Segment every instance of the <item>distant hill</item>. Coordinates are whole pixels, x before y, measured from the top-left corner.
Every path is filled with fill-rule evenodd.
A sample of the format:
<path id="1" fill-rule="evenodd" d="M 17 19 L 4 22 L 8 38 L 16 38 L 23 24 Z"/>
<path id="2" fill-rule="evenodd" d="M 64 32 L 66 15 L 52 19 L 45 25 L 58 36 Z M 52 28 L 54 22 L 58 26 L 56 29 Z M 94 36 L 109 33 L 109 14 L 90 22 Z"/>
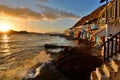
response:
<path id="1" fill-rule="evenodd" d="M 30 34 L 43 35 L 59 35 L 61 33 L 43 33 L 33 32 L 21 31 L 17 31 L 10 29 L 12 30 L 7 30 L 9 31 L 5 32 L 0 31 L 0 34 L 5 34 L 3 33 L 8 34 Z"/>
<path id="2" fill-rule="evenodd" d="M 25 31 L 20 31 L 10 30 L 5 33 L 10 34 L 29 34 L 29 32 Z M 0 34 L 3 34 L 5 32 L 0 31 Z"/>

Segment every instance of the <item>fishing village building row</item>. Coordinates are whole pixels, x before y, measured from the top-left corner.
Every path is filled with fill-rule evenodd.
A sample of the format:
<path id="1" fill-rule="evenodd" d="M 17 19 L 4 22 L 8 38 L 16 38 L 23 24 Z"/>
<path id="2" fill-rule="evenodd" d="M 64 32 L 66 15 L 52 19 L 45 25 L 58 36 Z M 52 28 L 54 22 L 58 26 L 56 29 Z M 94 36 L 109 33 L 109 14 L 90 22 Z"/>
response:
<path id="1" fill-rule="evenodd" d="M 64 35 L 71 36 L 72 36 L 76 38 L 81 38 L 90 40 L 94 42 L 98 42 L 99 40 L 99 38 L 107 36 L 115 35 L 116 33 L 120 31 L 119 27 L 117 26 L 120 22 L 120 9 L 119 4 L 120 6 L 120 1 L 118 0 L 116 0 L 117 2 L 117 8 L 116 5 L 115 0 L 114 0 L 110 2 L 107 5 L 107 25 L 106 22 L 106 4 L 102 6 L 101 6 L 94 11 L 90 14 L 86 16 L 85 16 L 78 21 L 73 27 L 68 29 L 64 32 L 66 34 Z M 113 29 L 114 29 L 113 25 L 114 26 L 115 26 L 115 30 L 110 30 Z M 105 30 L 107 27 L 107 31 Z"/>
<path id="2" fill-rule="evenodd" d="M 104 60 L 104 64 L 100 67 L 96 68 L 96 70 L 91 73 L 90 79 L 93 80 L 120 80 L 120 53 L 119 55 L 120 51 L 120 0 L 112 0 L 108 2 L 108 0 L 100 0 L 102 1 L 106 1 L 106 4 L 105 4 L 101 6 L 91 13 L 89 15 L 85 16 L 78 21 L 73 27 L 66 30 L 65 30 L 64 34 L 67 36 L 70 36 L 76 38 L 80 38 L 89 40 L 90 42 L 94 42 L 96 44 L 95 46 L 102 49 L 101 54 Z"/>

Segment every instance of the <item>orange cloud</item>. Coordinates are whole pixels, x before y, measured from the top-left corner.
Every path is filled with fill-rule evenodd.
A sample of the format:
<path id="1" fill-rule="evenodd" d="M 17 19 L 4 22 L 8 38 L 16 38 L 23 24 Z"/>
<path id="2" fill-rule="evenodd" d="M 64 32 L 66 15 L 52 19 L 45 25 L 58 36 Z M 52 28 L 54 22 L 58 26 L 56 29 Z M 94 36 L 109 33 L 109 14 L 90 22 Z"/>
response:
<path id="1" fill-rule="evenodd" d="M 11 8 L 7 6 L 3 5 L 0 5 L 0 15 L 3 16 L 8 16 L 22 18 L 26 18 L 30 19 L 28 18 L 35 19 L 42 19 L 42 18 L 41 14 L 33 11 L 27 8 Z"/>
<path id="2" fill-rule="evenodd" d="M 56 19 L 65 18 L 78 18 L 80 17 L 75 15 L 75 14 L 68 12 L 63 11 L 58 9 L 54 9 L 41 4 L 39 4 L 39 6 L 42 12 L 40 13 L 33 11 L 27 8 L 22 7 L 16 8 L 11 8 L 7 6 L 3 5 L 0 5 L 0 16 L 7 16 L 12 17 L 25 19 L 34 20 L 41 20 L 45 19 L 49 20 L 53 19 L 52 20 Z M 46 1 L 47 1 L 49 0 L 44 0 Z M 39 0 L 42 1 L 43 1 L 43 0 Z"/>

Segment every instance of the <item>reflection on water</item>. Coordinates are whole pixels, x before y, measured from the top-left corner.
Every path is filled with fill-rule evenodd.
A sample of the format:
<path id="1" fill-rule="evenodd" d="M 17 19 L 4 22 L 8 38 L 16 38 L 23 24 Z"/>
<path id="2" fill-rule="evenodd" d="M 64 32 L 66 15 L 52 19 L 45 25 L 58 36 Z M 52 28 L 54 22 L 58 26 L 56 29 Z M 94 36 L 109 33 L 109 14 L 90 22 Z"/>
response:
<path id="1" fill-rule="evenodd" d="M 8 41 L 8 35 L 6 34 L 5 33 L 2 37 L 4 43 L 7 43 Z"/>
<path id="2" fill-rule="evenodd" d="M 24 34 L 17 34 L 11 35 L 13 34 L 9 35 L 5 34 L 4 35 L 0 35 L 0 80 L 19 80 L 24 76 L 25 76 L 26 73 L 28 69 L 38 63 L 45 63 L 49 61 L 50 59 L 51 61 L 51 57 L 48 53 L 47 55 L 46 52 L 42 51 L 44 48 L 44 44 L 55 44 L 68 46 L 72 46 L 76 45 L 71 42 L 73 41 L 69 41 L 63 38 L 57 37 L 46 35 Z"/>
<path id="3" fill-rule="evenodd" d="M 3 34 L 5 35 L 2 35 L 2 43 L 3 41 L 2 47 L 4 48 L 3 52 L 6 54 L 3 55 L 7 56 L 5 55 L 10 55 L 11 54 L 10 51 L 10 47 L 8 43 L 9 42 L 9 38 L 7 34 Z"/>

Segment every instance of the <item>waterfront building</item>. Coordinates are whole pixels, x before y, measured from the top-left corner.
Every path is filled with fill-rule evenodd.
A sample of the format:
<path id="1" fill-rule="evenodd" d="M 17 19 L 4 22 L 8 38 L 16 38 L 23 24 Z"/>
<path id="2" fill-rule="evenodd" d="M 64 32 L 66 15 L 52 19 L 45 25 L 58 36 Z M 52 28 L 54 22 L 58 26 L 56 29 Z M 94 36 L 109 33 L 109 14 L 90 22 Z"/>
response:
<path id="1" fill-rule="evenodd" d="M 69 36 L 73 37 L 74 35 L 74 31 L 70 28 L 66 30 L 65 29 L 64 34 L 65 36 Z"/>
<path id="2" fill-rule="evenodd" d="M 93 37 L 94 36 L 105 36 L 105 40 L 103 44 L 103 51 L 101 52 L 103 57 L 104 62 L 102 66 L 101 67 L 97 67 L 95 71 L 91 72 L 91 77 L 90 75 L 91 80 L 120 80 L 120 0 L 113 0 L 108 3 L 107 4 L 105 8 L 104 8 L 102 13 L 105 13 L 106 17 L 105 16 L 106 20 L 106 23 L 101 26 L 102 27 L 98 32 L 94 33 Z"/>
<path id="3" fill-rule="evenodd" d="M 100 67 L 96 68 L 96 70 L 92 72 L 90 77 L 91 79 L 92 80 L 120 80 L 120 53 L 119 55 L 120 51 L 120 0 L 112 0 L 106 4 L 102 6 L 101 6 L 94 11 L 90 14 L 86 16 L 85 16 L 78 21 L 72 28 L 73 30 L 74 28 L 77 32 L 76 27 L 81 26 L 81 29 L 78 31 L 82 32 L 79 34 L 80 38 L 84 38 L 90 40 L 92 42 L 96 42 L 96 46 L 102 45 L 101 57 L 103 58 L 104 64 Z M 101 0 L 104 1 L 109 1 L 107 0 Z M 78 36 L 77 34 L 74 35 Z"/>
<path id="4" fill-rule="evenodd" d="M 81 38 L 90 40 L 92 42 L 98 42 L 98 43 L 102 41 L 100 40 L 105 40 L 102 38 L 106 38 L 112 36 L 110 35 L 114 35 L 120 31 L 119 22 L 120 24 L 120 0 L 113 0 L 109 2 L 109 3 L 102 6 L 101 6 L 94 11 L 90 14 L 80 19 L 73 27 L 74 28 L 79 27 L 77 26 L 82 26 L 81 34 L 79 35 L 83 36 Z M 106 5 L 107 7 L 107 15 L 106 14 Z M 107 20 L 107 25 L 106 23 L 106 20 Z M 106 15 L 107 17 L 107 19 L 106 19 Z M 76 36 L 78 36 L 77 34 Z"/>
<path id="5" fill-rule="evenodd" d="M 101 24 L 105 23 L 105 19 L 104 21 L 105 17 L 105 13 L 103 12 L 102 12 L 105 7 L 105 5 L 101 6 L 94 11 L 90 14 L 82 18 L 72 27 L 73 29 L 79 26 L 83 26 L 80 28 L 82 29 L 78 31 L 82 32 L 78 35 L 82 37 L 79 38 L 87 39 L 91 41 L 92 42 L 97 42 L 98 40 L 99 39 L 95 36 L 92 36 L 92 34 L 96 32 L 100 27 L 101 23 L 103 23 Z"/>

